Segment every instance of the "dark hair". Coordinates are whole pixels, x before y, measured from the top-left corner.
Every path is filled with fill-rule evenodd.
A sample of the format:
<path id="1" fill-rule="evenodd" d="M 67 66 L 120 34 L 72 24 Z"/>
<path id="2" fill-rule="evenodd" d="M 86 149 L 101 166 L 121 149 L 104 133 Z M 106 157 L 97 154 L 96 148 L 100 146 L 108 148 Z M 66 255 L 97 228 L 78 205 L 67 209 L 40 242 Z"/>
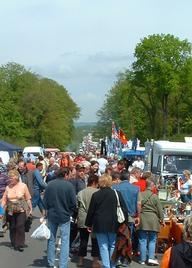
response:
<path id="1" fill-rule="evenodd" d="M 39 162 L 36 164 L 36 168 L 41 167 L 39 166 L 43 166 L 43 163 Z"/>
<path id="2" fill-rule="evenodd" d="M 120 174 L 120 180 L 122 181 L 129 180 L 129 172 L 125 171 L 122 171 Z"/>
<path id="3" fill-rule="evenodd" d="M 23 160 L 19 160 L 18 163 L 19 166 L 19 163 L 23 163 L 24 165 L 25 166 L 26 166 L 26 162 Z"/>
<path id="4" fill-rule="evenodd" d="M 85 166 L 82 164 L 77 164 L 75 167 L 75 168 L 77 171 L 80 170 L 85 169 Z"/>
<path id="5" fill-rule="evenodd" d="M 98 183 L 99 177 L 99 176 L 94 174 L 90 174 L 87 181 L 87 186 L 90 186 L 94 184 L 92 183 Z"/>
<path id="6" fill-rule="evenodd" d="M 92 166 L 96 164 L 99 164 L 99 162 L 95 160 L 93 160 L 90 162 L 91 166 Z"/>
<path id="7" fill-rule="evenodd" d="M 121 159 L 121 161 L 120 159 L 117 163 L 117 165 L 125 165 L 125 161 Z"/>
<path id="8" fill-rule="evenodd" d="M 113 171 L 111 174 L 112 179 L 113 181 L 118 179 L 118 177 L 119 179 L 121 174 L 117 171 Z"/>
<path id="9" fill-rule="evenodd" d="M 44 160 L 44 157 L 41 155 L 39 155 L 38 158 L 40 161 Z"/>
<path id="10" fill-rule="evenodd" d="M 63 167 L 65 168 L 60 168 L 59 170 L 55 172 L 56 177 L 61 177 L 59 178 L 63 177 L 62 178 L 66 176 L 67 175 L 69 175 L 70 169 L 67 167 Z"/>

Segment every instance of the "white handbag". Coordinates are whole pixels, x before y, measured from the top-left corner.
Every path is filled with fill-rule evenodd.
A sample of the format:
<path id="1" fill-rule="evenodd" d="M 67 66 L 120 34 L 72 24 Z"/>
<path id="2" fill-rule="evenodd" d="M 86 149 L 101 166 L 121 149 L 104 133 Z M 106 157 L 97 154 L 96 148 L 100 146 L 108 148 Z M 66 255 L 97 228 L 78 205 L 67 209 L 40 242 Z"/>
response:
<path id="1" fill-rule="evenodd" d="M 118 221 L 119 223 L 123 223 L 125 221 L 125 217 L 122 209 L 120 205 L 119 198 L 117 191 L 114 189 L 116 195 L 117 201 L 117 215 Z"/>

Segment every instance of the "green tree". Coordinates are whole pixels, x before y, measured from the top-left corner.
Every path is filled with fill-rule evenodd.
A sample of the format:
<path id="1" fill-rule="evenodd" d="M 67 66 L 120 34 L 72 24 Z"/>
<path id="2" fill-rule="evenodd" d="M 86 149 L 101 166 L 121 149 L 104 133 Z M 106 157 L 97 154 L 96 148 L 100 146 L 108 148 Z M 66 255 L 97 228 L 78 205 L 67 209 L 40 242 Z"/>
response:
<path id="1" fill-rule="evenodd" d="M 124 74 L 120 74 L 118 80 L 111 89 L 106 96 L 106 99 L 103 105 L 97 114 L 99 118 L 96 130 L 101 134 L 100 137 L 111 136 L 111 130 L 112 122 L 114 121 L 116 125 L 122 129 L 125 133 L 128 140 L 134 136 L 146 136 L 144 131 L 145 127 L 145 121 L 144 119 L 145 113 L 143 109 L 138 101 L 135 97 L 131 89 L 131 85 L 127 78 L 127 72 Z"/>
<path id="2" fill-rule="evenodd" d="M 185 134 L 191 134 L 191 122 L 190 115 L 192 111 L 191 105 L 192 101 L 192 68 L 191 45 L 187 40 L 180 40 L 172 35 L 152 35 L 145 38 L 138 43 L 135 49 L 135 60 L 129 69 L 119 75 L 117 81 L 108 93 L 103 105 L 97 114 L 99 118 L 97 128 L 98 132 L 101 130 L 106 133 L 111 131 L 111 122 L 113 121 L 124 130 L 128 138 L 135 136 L 139 137 L 143 142 L 148 138 L 160 139 L 158 138 L 167 138 L 171 137 L 175 139 Z"/>
<path id="3" fill-rule="evenodd" d="M 191 72 L 188 72 L 189 68 L 191 65 L 191 44 L 186 40 L 180 40 L 172 35 L 166 35 L 163 34 L 159 35 L 153 35 L 143 39 L 136 47 L 134 55 L 136 59 L 132 66 L 133 67 L 132 78 L 133 90 L 135 95 L 141 103 L 141 105 L 147 109 L 151 127 L 152 134 L 155 136 L 165 136 L 170 135 L 171 127 L 168 133 L 168 125 L 170 125 L 169 116 L 170 100 L 173 93 L 179 103 L 181 100 L 181 92 L 182 88 L 189 88 L 189 83 L 187 83 L 189 76 L 185 79 L 181 79 L 183 75 L 191 75 Z"/>
<path id="4" fill-rule="evenodd" d="M 32 144 L 37 144 L 41 145 L 59 147 L 64 150 L 72 138 L 73 130 L 73 121 L 79 117 L 80 109 L 72 99 L 65 88 L 54 81 L 46 78 L 43 78 L 27 70 L 22 66 L 15 63 L 8 63 L 8 64 L 0 68 L 0 92 L 1 96 L 0 109 L 1 114 L 0 118 L 1 132 L 1 137 L 13 142 L 16 138 L 21 145 Z"/>

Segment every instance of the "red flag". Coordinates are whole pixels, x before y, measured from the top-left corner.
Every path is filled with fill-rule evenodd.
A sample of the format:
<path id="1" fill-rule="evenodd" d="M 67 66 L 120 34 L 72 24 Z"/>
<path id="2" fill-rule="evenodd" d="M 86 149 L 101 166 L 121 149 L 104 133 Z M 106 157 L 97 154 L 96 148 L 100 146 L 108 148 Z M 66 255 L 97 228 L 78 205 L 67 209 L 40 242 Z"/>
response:
<path id="1" fill-rule="evenodd" d="M 124 132 L 120 129 L 119 132 L 119 139 L 121 142 L 121 143 L 125 145 L 125 143 L 126 145 L 128 141 L 126 137 L 125 136 Z"/>

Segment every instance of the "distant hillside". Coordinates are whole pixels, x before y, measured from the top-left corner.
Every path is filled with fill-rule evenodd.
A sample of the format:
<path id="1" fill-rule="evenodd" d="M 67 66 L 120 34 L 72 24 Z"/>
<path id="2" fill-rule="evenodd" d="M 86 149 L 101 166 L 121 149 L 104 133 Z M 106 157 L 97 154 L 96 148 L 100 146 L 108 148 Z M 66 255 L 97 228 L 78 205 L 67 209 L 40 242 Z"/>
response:
<path id="1" fill-rule="evenodd" d="M 94 127 L 96 124 L 96 122 L 75 122 L 74 125 L 76 128 L 83 127 Z"/>

